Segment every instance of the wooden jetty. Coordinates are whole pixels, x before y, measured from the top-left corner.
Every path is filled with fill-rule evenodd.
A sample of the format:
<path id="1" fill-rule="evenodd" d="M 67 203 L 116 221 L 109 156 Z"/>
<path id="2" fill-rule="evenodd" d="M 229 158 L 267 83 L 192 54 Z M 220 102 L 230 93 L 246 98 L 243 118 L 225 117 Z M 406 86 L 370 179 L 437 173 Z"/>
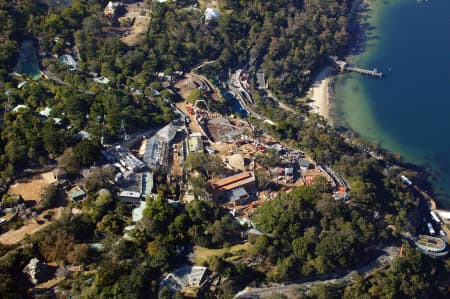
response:
<path id="1" fill-rule="evenodd" d="M 371 76 L 379 78 L 383 77 L 383 73 L 377 70 L 376 68 L 372 70 L 356 67 L 350 66 L 347 62 L 340 60 L 336 57 L 332 56 L 334 57 L 330 57 L 331 60 L 340 71 L 343 72 L 345 71 L 354 72 Z"/>
<path id="2" fill-rule="evenodd" d="M 346 71 L 356 72 L 359 73 L 369 75 L 382 78 L 381 77 L 383 76 L 383 73 L 378 71 L 376 68 L 372 70 L 364 69 L 356 67 L 347 67 L 343 69 Z"/>

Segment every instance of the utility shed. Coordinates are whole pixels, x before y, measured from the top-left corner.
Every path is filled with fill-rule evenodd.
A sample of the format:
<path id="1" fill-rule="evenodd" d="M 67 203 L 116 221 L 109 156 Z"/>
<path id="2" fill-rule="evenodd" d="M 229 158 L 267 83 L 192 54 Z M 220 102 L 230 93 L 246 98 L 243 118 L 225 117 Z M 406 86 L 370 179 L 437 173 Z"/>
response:
<path id="1" fill-rule="evenodd" d="M 284 169 L 285 175 L 286 176 L 293 176 L 294 172 L 294 169 L 291 167 L 287 167 Z"/>
<path id="2" fill-rule="evenodd" d="M 68 193 L 68 197 L 69 196 L 71 200 L 76 201 L 83 200 L 86 195 L 85 191 L 80 188 L 79 186 L 75 186 L 75 187 L 71 189 Z"/>

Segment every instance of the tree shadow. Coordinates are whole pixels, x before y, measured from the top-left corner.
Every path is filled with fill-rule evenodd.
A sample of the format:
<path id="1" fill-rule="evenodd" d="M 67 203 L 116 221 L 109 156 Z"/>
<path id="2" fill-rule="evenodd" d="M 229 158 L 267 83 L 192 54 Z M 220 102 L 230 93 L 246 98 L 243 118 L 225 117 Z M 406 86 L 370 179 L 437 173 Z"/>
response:
<path id="1" fill-rule="evenodd" d="M 381 39 L 379 35 L 375 35 L 374 33 L 377 27 L 372 24 L 368 21 L 374 12 L 375 11 L 366 4 L 359 10 L 357 19 L 349 25 L 348 30 L 350 34 L 353 38 L 350 42 L 349 49 L 349 54 L 353 55 L 357 55 L 361 54 L 366 51 L 371 42 Z"/>

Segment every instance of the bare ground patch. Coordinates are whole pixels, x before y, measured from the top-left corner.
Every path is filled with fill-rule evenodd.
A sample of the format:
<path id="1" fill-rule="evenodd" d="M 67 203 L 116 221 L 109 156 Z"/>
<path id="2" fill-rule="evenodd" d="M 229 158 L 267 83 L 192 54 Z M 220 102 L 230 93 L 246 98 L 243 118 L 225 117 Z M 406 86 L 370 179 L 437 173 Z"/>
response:
<path id="1" fill-rule="evenodd" d="M 147 31 L 149 27 L 151 18 L 151 11 L 142 7 L 142 3 L 135 3 L 127 5 L 127 14 L 123 17 L 130 20 L 134 20 L 132 26 L 127 29 L 124 37 L 122 37 L 122 41 L 126 44 L 130 46 L 135 45 L 142 40 L 143 36 Z"/>
<path id="2" fill-rule="evenodd" d="M 50 224 L 52 221 L 60 218 L 63 208 L 62 206 L 58 208 L 49 209 L 44 211 L 35 218 L 26 220 L 25 225 L 17 230 L 11 230 L 1 235 L 0 236 L 0 243 L 8 245 L 15 244 L 23 240 L 27 236 L 35 233 Z"/>
<path id="3" fill-rule="evenodd" d="M 22 179 L 14 184 L 10 186 L 7 193 L 11 195 L 21 195 L 25 201 L 29 201 L 33 200 L 39 202 L 41 198 L 42 191 L 50 184 L 55 182 L 54 176 L 52 171 L 36 175 L 31 178 L 26 179 Z"/>

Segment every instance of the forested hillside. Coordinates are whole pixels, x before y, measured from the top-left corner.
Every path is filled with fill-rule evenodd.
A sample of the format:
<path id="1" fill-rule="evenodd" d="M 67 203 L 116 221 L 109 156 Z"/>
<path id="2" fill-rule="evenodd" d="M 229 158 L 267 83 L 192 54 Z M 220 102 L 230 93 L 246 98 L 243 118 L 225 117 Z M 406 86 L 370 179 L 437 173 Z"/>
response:
<path id="1" fill-rule="evenodd" d="M 4 185 L 25 174 L 25 170 L 59 166 L 76 183 L 83 181 L 86 191 L 84 201 L 68 203 L 59 219 L 15 245 L 0 245 L 0 298 L 25 298 L 32 286 L 22 270 L 32 257 L 58 266 L 58 273 L 66 278 L 57 287 L 59 298 L 183 298 L 180 292 L 174 294 L 159 284 L 163 275 L 192 260 L 189 255 L 195 246 L 209 252 L 227 251 L 222 257 L 205 258 L 203 263 L 212 273 L 223 277 L 214 294 L 201 291 L 198 298 L 230 298 L 244 287 L 311 277 L 351 269 L 371 261 L 376 247 L 392 242 L 400 245 L 398 231 L 414 232 L 414 223 L 418 217 L 418 201 L 399 181 L 400 168 L 390 168 L 359 148 L 348 143 L 322 119 L 303 110 L 297 100 L 309 87 L 313 78 L 331 55 L 346 55 L 349 38 L 347 17 L 352 0 L 220 0 L 216 3 L 221 16 L 212 22 L 206 22 L 202 5 L 206 1 L 138 1 L 140 6 L 150 12 L 148 30 L 144 30 L 135 44 L 126 44 L 117 32 L 118 20 L 105 16 L 106 0 L 75 0 L 68 6 L 57 7 L 45 5 L 45 1 L 21 0 L 0 0 L 0 185 Z M 132 224 L 132 207 L 116 199 L 116 182 L 119 178 L 110 170 L 93 167 L 103 145 L 115 145 L 134 133 L 162 127 L 175 119 L 175 104 L 182 101 L 173 80 L 160 79 L 190 70 L 207 61 L 212 62 L 202 69 L 202 73 L 219 85 L 227 83 L 231 72 L 246 65 L 265 72 L 271 90 L 277 98 L 293 107 L 295 114 L 282 110 L 260 92 L 254 92 L 255 109 L 272 120 L 272 124 L 248 116 L 246 120 L 253 131 L 268 135 L 287 148 L 301 149 L 318 165 L 328 165 L 344 176 L 351 186 L 351 203 L 335 201 L 329 182 L 322 177 L 311 186 L 292 188 L 290 193 L 280 192 L 255 211 L 252 218 L 260 233 L 256 235 L 246 234 L 250 224 L 240 224 L 228 210 L 209 199 L 211 179 L 232 173 L 219 155 L 191 154 L 179 167 L 186 178 L 173 179 L 157 168 L 152 169 L 155 183 L 154 195 L 147 198 L 142 220 Z M 431 281 L 448 270 L 439 262 L 422 258 L 407 247 L 404 258 L 392 265 L 384 274 L 377 273 L 369 280 L 359 282 L 338 294 L 348 298 L 370 293 L 368 298 L 421 297 L 436 285 Z M 30 41 L 39 60 L 40 78 L 32 81 L 31 76 L 14 74 L 23 41 Z M 253 168 L 257 174 L 256 185 L 266 191 L 268 185 L 267 170 L 281 164 L 281 158 L 271 150 L 255 154 Z M 182 180 L 188 181 L 193 191 L 193 199 L 189 203 L 168 201 L 180 195 Z M 58 191 L 48 188 L 43 195 L 42 209 L 54 206 Z M 76 67 L 62 63 L 61 56 L 69 53 L 77 59 Z M 248 248 L 236 256 L 230 256 L 232 244 Z M 221 98 L 214 105 L 224 108 L 226 101 Z M 66 273 L 72 265 L 84 270 Z M 421 270 L 431 271 L 430 275 L 418 275 Z M 411 275 L 400 279 L 402 270 Z M 398 230 L 387 230 L 388 223 Z M 313 292 L 308 297 L 322 298 Z M 256 164 L 270 166 L 256 169 Z"/>

